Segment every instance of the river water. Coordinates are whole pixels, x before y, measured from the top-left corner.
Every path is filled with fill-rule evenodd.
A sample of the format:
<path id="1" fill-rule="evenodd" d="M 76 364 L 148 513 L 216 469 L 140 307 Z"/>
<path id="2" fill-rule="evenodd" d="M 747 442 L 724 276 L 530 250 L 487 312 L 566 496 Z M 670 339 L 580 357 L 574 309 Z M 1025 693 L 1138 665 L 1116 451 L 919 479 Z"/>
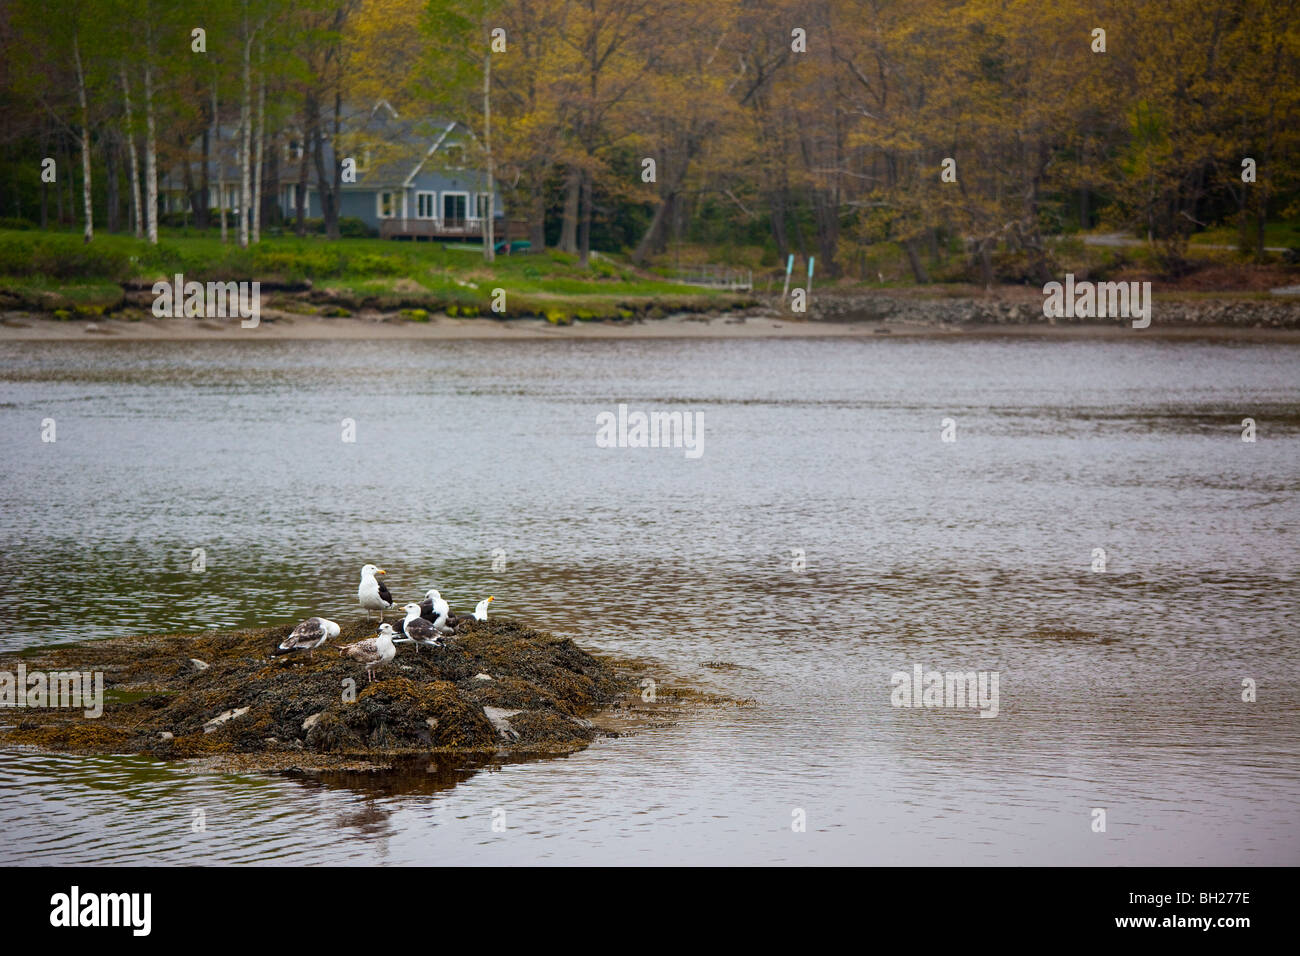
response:
<path id="1" fill-rule="evenodd" d="M 400 600 L 437 585 L 461 609 L 492 593 L 494 611 L 570 635 L 589 648 L 646 659 L 662 678 L 753 702 L 700 708 L 564 758 L 506 763 L 456 757 L 399 777 L 298 778 L 206 773 L 141 757 L 93 758 L 0 750 L 0 862 L 717 863 L 1300 864 L 1300 507 L 1300 347 L 1198 343 L 873 338 L 839 340 L 73 343 L 0 345 L 0 573 L 0 651 L 87 637 L 287 623 L 314 614 L 353 619 L 359 566 L 375 562 Z M 622 403 L 633 410 L 702 412 L 704 451 L 597 447 L 596 416 Z M 998 674 L 998 716 L 967 708 L 893 707 L 891 674 L 938 670 Z M 1240 440 L 1245 417 L 1257 421 L 1258 441 Z M 1243 702 L 1243 679 L 1255 681 L 1257 700 Z M 199 547 L 207 570 L 189 570 Z"/>

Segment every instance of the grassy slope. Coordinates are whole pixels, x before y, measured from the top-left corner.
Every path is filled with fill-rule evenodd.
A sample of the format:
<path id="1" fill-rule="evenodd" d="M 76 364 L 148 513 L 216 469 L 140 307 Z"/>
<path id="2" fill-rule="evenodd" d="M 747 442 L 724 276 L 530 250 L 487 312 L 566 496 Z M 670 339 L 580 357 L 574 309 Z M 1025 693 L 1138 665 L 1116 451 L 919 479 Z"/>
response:
<path id="1" fill-rule="evenodd" d="M 751 302 L 751 297 L 682 286 L 650 271 L 636 270 L 615 258 L 599 256 L 585 269 L 572 256 L 557 252 L 499 257 L 493 265 L 484 264 L 478 247 L 361 239 L 271 237 L 248 250 L 190 230 L 165 230 L 157 247 L 126 236 L 100 233 L 88 247 L 74 231 L 0 230 L 0 308 L 45 310 L 62 317 L 97 314 L 123 305 L 122 282 L 183 274 L 189 279 L 255 279 L 313 283 L 311 300 L 264 291 L 264 304 L 310 314 L 345 315 L 362 307 L 402 313 L 418 321 L 439 310 L 454 315 L 492 315 L 493 289 L 506 291 L 506 315 L 543 315 L 557 322 L 684 310 L 722 309 Z M 1206 244 L 1234 245 L 1235 233 L 1227 228 L 1196 235 L 1186 254 L 1198 263 L 1196 273 L 1182 280 L 1160 283 L 1162 294 L 1192 297 L 1268 297 L 1268 287 L 1295 282 L 1296 269 L 1272 254 L 1265 265 L 1248 262 L 1234 249 L 1206 249 Z M 949 248 L 942 262 L 927 262 L 933 283 L 917 287 L 901 251 L 894 242 L 845 247 L 842 261 L 851 271 L 871 278 L 834 283 L 852 289 L 901 289 L 924 295 L 967 294 L 978 277 L 959 247 Z M 1059 271 L 1099 280 L 1153 278 L 1162 272 L 1155 250 L 1144 246 L 1108 247 L 1086 245 L 1079 235 L 1055 237 L 1050 246 Z M 756 294 L 780 294 L 782 270 L 770 249 L 733 246 L 724 251 L 730 263 L 753 267 Z M 715 260 L 721 250 L 683 243 L 661 258 L 659 272 Z M 1300 223 L 1269 223 L 1268 243 L 1283 246 L 1300 246 Z M 1028 283 L 1011 281 L 1021 263 L 1011 254 L 996 267 L 1011 291 Z M 796 265 L 795 285 L 804 283 L 803 262 Z M 828 281 L 819 275 L 813 285 L 824 290 Z"/>
<path id="2" fill-rule="evenodd" d="M 485 263 L 478 248 L 432 243 L 395 242 L 375 239 L 271 238 L 246 250 L 213 236 L 163 234 L 157 247 L 128 236 L 101 234 L 88 247 L 78 234 L 0 229 L 0 294 L 8 307 L 41 308 L 65 314 L 92 314 L 116 307 L 122 300 L 121 282 L 185 275 L 186 280 L 252 280 L 290 282 L 308 281 L 333 304 L 337 315 L 359 307 L 409 310 L 415 318 L 422 311 L 446 310 L 461 315 L 490 315 L 494 288 L 506 290 L 506 315 L 546 315 L 555 321 L 629 315 L 656 307 L 662 309 L 722 308 L 731 305 L 737 296 L 686 286 L 640 272 L 603 256 L 584 269 L 573 256 L 553 251 L 532 255 L 499 256 L 494 264 Z"/>

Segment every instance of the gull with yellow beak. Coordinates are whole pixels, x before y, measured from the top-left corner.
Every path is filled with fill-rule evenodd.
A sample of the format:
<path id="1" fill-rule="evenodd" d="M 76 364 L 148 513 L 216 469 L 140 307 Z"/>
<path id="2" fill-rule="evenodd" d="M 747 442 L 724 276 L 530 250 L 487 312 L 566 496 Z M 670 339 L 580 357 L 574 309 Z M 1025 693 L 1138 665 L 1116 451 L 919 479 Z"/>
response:
<path id="1" fill-rule="evenodd" d="M 361 578 L 358 590 L 358 597 L 360 605 L 367 610 L 367 619 L 370 612 L 375 610 L 379 611 L 381 623 L 384 610 L 393 606 L 393 600 L 391 594 L 383 583 L 377 580 L 377 575 L 385 575 L 385 571 L 371 564 L 366 564 L 361 570 Z"/>
<path id="2" fill-rule="evenodd" d="M 489 604 L 495 599 L 490 595 L 488 598 L 478 603 L 472 616 L 475 621 L 485 622 L 488 620 L 488 612 Z"/>

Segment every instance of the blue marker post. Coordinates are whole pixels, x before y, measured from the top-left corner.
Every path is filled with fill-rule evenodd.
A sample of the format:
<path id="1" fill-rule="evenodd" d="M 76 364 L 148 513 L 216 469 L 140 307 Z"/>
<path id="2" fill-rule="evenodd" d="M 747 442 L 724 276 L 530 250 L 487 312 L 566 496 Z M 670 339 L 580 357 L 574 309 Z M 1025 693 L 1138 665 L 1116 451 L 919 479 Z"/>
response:
<path id="1" fill-rule="evenodd" d="M 781 303 L 783 309 L 784 303 L 788 293 L 790 282 L 794 261 L 794 256 L 792 252 L 788 258 Z"/>
<path id="2" fill-rule="evenodd" d="M 805 302 L 805 310 L 810 303 L 811 293 L 811 286 L 814 270 L 814 263 L 815 257 L 810 256 L 808 262 L 808 275 Z"/>

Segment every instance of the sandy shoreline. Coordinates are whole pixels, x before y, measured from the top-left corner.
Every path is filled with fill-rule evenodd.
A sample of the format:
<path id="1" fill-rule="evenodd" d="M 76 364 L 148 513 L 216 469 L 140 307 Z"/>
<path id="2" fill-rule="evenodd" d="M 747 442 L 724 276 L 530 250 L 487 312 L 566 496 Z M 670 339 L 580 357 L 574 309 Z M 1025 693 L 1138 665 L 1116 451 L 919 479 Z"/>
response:
<path id="1" fill-rule="evenodd" d="M 674 316 L 630 322 L 596 321 L 559 326 L 540 319 L 449 318 L 437 315 L 422 323 L 395 316 L 367 315 L 345 318 L 286 315 L 265 316 L 256 328 L 243 328 L 237 320 L 176 319 L 147 318 L 135 321 L 104 318 L 91 321 L 54 319 L 25 313 L 0 315 L 0 342 L 110 341 L 313 340 L 500 340 L 701 339 L 904 337 L 997 337 L 1137 341 L 1141 339 L 1300 343 L 1300 329 L 1259 328 L 1205 325 L 1152 326 L 1140 330 L 1115 324 L 979 323 L 944 325 L 898 321 L 840 321 L 793 320 L 787 316 L 747 315 Z"/>

